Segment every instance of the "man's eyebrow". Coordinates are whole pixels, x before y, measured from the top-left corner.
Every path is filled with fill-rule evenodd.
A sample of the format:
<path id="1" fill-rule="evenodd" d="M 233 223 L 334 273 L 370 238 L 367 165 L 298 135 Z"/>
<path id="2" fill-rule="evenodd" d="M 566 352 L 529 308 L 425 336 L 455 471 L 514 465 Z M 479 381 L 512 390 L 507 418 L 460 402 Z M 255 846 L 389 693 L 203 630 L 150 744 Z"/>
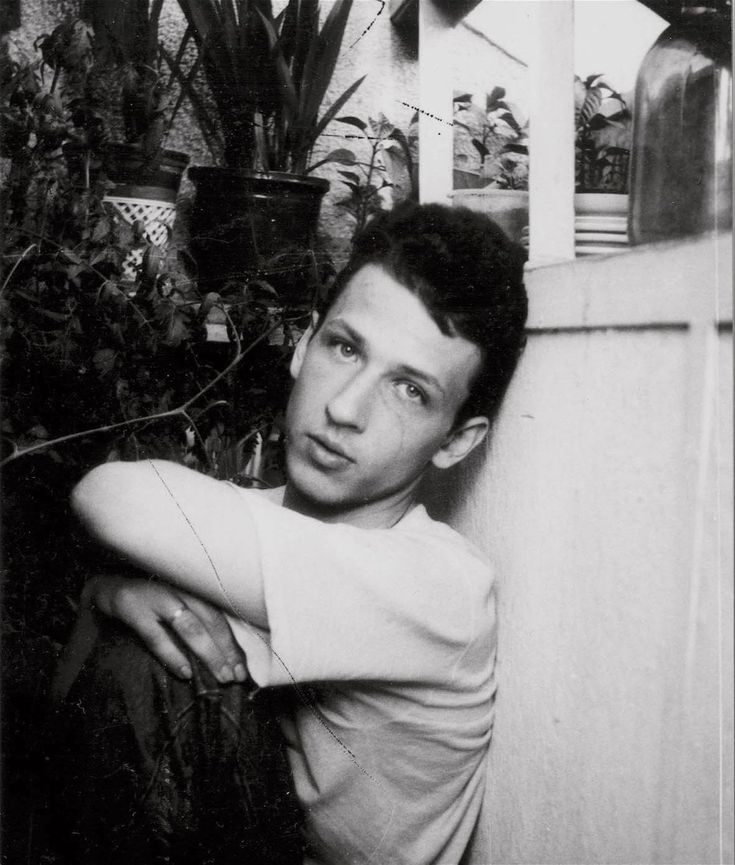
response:
<path id="1" fill-rule="evenodd" d="M 364 348 L 365 344 L 364 337 L 343 319 L 338 317 L 328 321 L 328 326 L 336 327 L 343 330 L 358 349 Z"/>
<path id="2" fill-rule="evenodd" d="M 403 364 L 399 366 L 397 371 L 409 377 L 417 379 L 426 385 L 437 390 L 443 395 L 445 395 L 445 390 L 436 378 L 432 375 L 409 365 Z"/>

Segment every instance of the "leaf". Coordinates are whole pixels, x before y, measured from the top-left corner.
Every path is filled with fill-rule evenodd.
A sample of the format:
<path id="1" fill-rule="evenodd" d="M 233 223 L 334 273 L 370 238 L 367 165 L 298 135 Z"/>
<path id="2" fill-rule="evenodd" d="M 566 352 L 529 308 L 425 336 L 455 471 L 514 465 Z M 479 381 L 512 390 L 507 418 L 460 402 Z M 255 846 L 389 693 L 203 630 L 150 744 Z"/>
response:
<path id="1" fill-rule="evenodd" d="M 254 288 L 259 289 L 260 292 L 269 296 L 278 297 L 278 294 L 274 287 L 267 281 L 259 279 L 249 281 L 248 286 L 251 290 Z"/>
<path id="2" fill-rule="evenodd" d="M 578 116 L 577 126 L 583 126 L 589 123 L 590 119 L 596 114 L 602 102 L 602 94 L 596 90 L 589 90 L 586 95 Z"/>
<path id="3" fill-rule="evenodd" d="M 91 361 L 101 377 L 110 373 L 114 367 L 117 352 L 110 348 L 105 348 L 96 352 Z"/>
<path id="4" fill-rule="evenodd" d="M 106 238 L 109 234 L 111 229 L 111 224 L 109 219 L 103 217 L 96 222 L 92 235 L 92 242 L 100 242 Z"/>
<path id="5" fill-rule="evenodd" d="M 345 165 L 354 165 L 357 161 L 355 154 L 351 151 L 343 148 L 332 150 L 326 157 L 311 165 L 308 170 L 310 172 L 324 164 L 334 162 Z"/>
<path id="6" fill-rule="evenodd" d="M 80 283 L 79 276 L 86 268 L 81 265 L 72 265 L 66 268 L 66 275 L 70 282 L 79 287 Z"/>
<path id="7" fill-rule="evenodd" d="M 202 319 L 206 317 L 212 308 L 212 307 L 221 302 L 221 298 L 218 292 L 208 292 L 200 305 L 198 316 Z"/>
<path id="8" fill-rule="evenodd" d="M 69 318 L 68 314 L 64 314 L 43 308 L 39 308 L 38 312 L 46 317 L 58 322 L 66 322 Z"/>
<path id="9" fill-rule="evenodd" d="M 519 133 L 521 132 L 521 128 L 510 110 L 506 110 L 500 115 L 500 119 L 516 132 Z"/>
<path id="10" fill-rule="evenodd" d="M 353 182 L 354 183 L 359 184 L 361 179 L 359 175 L 354 172 L 340 170 L 338 173 L 343 177 Z"/>
<path id="11" fill-rule="evenodd" d="M 496 86 L 487 97 L 486 102 L 486 112 L 491 112 L 501 105 L 501 100 L 505 97 L 506 93 L 505 87 Z"/>
<path id="12" fill-rule="evenodd" d="M 489 155 L 489 151 L 487 147 L 483 143 L 476 139 L 472 139 L 472 143 L 480 155 L 481 159 L 485 158 Z"/>
<path id="13" fill-rule="evenodd" d="M 599 74 L 588 75 L 584 82 L 585 86 L 588 90 L 594 87 L 599 83 L 603 83 L 604 74 Z"/>
<path id="14" fill-rule="evenodd" d="M 189 330 L 182 315 L 175 313 L 170 318 L 165 339 L 163 340 L 165 344 L 173 346 L 179 345 L 189 334 Z"/>
<path id="15" fill-rule="evenodd" d="M 462 108 L 467 106 L 472 103 L 473 98 L 471 93 L 466 93 L 460 95 L 453 98 L 453 103 L 461 109 Z"/>
<path id="16" fill-rule="evenodd" d="M 364 132 L 367 130 L 367 124 L 359 118 L 352 116 L 342 116 L 344 117 L 335 118 L 336 122 L 344 123 L 350 125 L 359 129 Z"/>
<path id="17" fill-rule="evenodd" d="M 341 94 L 335 100 L 316 125 L 311 135 L 314 142 L 327 125 L 335 119 L 337 114 L 351 97 L 368 75 L 364 75 L 355 81 Z"/>
<path id="18" fill-rule="evenodd" d="M 300 94 L 299 119 L 301 146 L 309 148 L 318 134 L 314 127 L 318 112 L 331 81 L 340 53 L 344 33 L 353 0 L 338 0 L 332 6 L 317 37 L 312 43 L 304 66 L 303 75 L 304 86 Z M 344 93 L 335 103 L 332 108 L 338 103 L 344 104 Z"/>
<path id="19" fill-rule="evenodd" d="M 67 247 L 62 247 L 60 250 L 60 256 L 67 261 L 73 264 L 82 265 L 83 263 L 82 259 L 72 250 Z"/>

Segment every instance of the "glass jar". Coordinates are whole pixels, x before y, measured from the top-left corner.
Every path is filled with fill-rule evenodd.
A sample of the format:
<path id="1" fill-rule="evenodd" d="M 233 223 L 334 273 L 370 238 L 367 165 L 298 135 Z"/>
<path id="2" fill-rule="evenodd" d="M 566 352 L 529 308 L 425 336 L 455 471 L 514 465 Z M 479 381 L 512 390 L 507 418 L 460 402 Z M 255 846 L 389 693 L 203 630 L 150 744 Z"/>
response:
<path id="1" fill-rule="evenodd" d="M 731 0 L 704 2 L 685 2 L 679 19 L 661 34 L 644 59 L 638 75 L 635 93 L 630 191 L 629 232 L 631 243 L 637 244 L 715 230 L 729 229 L 732 225 L 732 145 Z"/>

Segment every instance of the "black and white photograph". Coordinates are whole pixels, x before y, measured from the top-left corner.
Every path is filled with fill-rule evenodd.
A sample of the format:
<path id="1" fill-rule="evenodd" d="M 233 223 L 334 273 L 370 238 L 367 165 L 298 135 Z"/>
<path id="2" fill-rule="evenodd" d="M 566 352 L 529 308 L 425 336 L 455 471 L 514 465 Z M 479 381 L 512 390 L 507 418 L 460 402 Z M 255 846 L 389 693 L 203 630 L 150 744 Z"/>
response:
<path id="1" fill-rule="evenodd" d="M 735 859 L 733 579 L 732 0 L 0 0 L 0 865 L 733 865 Z"/>

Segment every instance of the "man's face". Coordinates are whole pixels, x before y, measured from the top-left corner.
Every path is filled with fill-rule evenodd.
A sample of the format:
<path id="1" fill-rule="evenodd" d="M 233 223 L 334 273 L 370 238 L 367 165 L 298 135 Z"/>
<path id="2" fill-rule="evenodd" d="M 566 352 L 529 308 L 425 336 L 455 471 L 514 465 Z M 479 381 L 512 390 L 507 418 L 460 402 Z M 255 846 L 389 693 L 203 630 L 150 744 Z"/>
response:
<path id="1" fill-rule="evenodd" d="M 295 354 L 291 369 L 296 381 L 286 410 L 288 487 L 317 513 L 335 513 L 366 510 L 399 517 L 429 462 L 442 467 L 460 459 L 454 425 L 456 413 L 468 395 L 469 385 L 482 360 L 479 348 L 464 337 L 443 335 L 420 300 L 379 266 L 367 264 L 353 276 L 314 334 L 308 333 Z M 465 442 L 468 451 L 481 439 L 488 425 L 484 419 L 475 419 L 473 436 Z"/>

